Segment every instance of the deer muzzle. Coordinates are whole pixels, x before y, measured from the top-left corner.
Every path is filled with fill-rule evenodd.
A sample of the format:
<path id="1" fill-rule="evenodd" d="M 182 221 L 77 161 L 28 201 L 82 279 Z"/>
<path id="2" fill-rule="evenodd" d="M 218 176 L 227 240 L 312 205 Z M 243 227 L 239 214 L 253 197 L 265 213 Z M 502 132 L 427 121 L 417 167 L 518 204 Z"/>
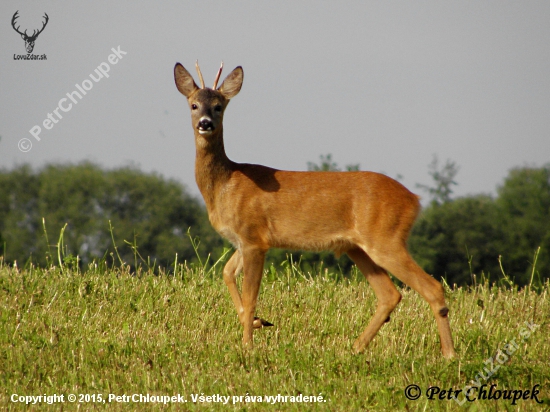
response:
<path id="1" fill-rule="evenodd" d="M 197 128 L 199 132 L 199 134 L 203 135 L 207 135 L 211 134 L 214 130 L 214 126 L 212 121 L 209 117 L 204 116 L 199 120 Z"/>

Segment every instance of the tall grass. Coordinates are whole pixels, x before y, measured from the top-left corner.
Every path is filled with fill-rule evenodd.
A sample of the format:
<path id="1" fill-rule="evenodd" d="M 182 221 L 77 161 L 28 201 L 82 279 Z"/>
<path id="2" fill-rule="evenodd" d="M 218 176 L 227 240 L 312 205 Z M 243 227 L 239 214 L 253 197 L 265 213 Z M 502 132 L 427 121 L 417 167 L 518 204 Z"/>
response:
<path id="1" fill-rule="evenodd" d="M 241 345 L 241 328 L 220 273 L 228 251 L 217 261 L 200 258 L 198 240 L 191 238 L 199 264 L 182 263 L 175 257 L 173 270 L 168 274 L 140 256 L 135 243 L 128 243 L 134 251 L 134 273 L 120 258 L 115 244 L 110 265 L 105 258 L 82 269 L 79 260 L 64 251 L 62 230 L 54 253 L 48 247 L 48 268 L 7 266 L 0 258 L 0 409 L 65 410 L 83 409 L 134 410 L 315 410 L 340 411 L 369 410 L 378 411 L 401 410 L 550 410 L 549 282 L 520 289 L 506 276 L 500 286 L 483 279 L 469 288 L 445 288 L 458 357 L 452 361 L 442 359 L 434 319 L 426 302 L 414 291 L 402 287 L 403 300 L 363 355 L 352 355 L 351 345 L 368 323 L 376 307 L 375 296 L 359 272 L 349 278 L 327 271 L 312 275 L 301 270 L 299 264 L 291 261 L 266 268 L 257 313 L 276 325 L 255 332 L 255 348 L 245 351 Z M 515 401 L 501 399 L 466 402 L 462 391 L 454 400 L 442 391 L 463 389 L 472 382 L 497 390 L 531 390 L 538 385 L 540 404 L 534 399 Z M 166 404 L 129 402 L 133 394 L 179 396 L 187 402 Z M 64 403 L 24 405 L 21 396 L 64 395 Z M 405 388 L 414 383 L 422 392 L 420 398 L 412 401 L 405 396 Z M 200 401 L 199 396 L 229 396 L 227 404 Z M 441 398 L 427 399 L 426 390 L 439 386 Z M 315 402 L 293 402 L 301 396 L 314 396 Z M 266 403 L 267 397 L 281 395 L 273 404 Z M 78 395 L 75 404 L 68 401 L 69 394 Z"/>
<path id="2" fill-rule="evenodd" d="M 349 279 L 326 272 L 312 277 L 291 264 L 266 269 L 257 312 L 276 326 L 255 331 L 255 348 L 246 352 L 241 346 L 242 330 L 218 269 L 177 264 L 175 276 L 146 270 L 132 275 L 127 268 L 93 264 L 83 271 L 60 258 L 61 265 L 44 269 L 30 266 L 22 270 L 0 263 L 0 407 L 7 409 L 26 409 L 24 404 L 11 402 L 11 396 L 65 394 L 65 404 L 41 404 L 30 406 L 29 410 L 92 409 L 126 410 L 149 409 L 192 410 L 323 410 L 336 411 L 379 410 L 548 410 L 550 380 L 549 283 L 524 289 L 479 283 L 474 287 L 446 290 L 458 359 L 448 362 L 441 357 L 435 322 L 427 304 L 416 292 L 402 288 L 403 301 L 363 355 L 352 355 L 351 345 L 372 317 L 376 304 L 374 293 L 357 273 Z M 539 383 L 542 405 L 533 400 L 522 400 L 513 405 L 507 400 L 480 400 L 460 406 L 455 400 L 426 400 L 425 391 L 432 386 L 455 390 L 464 388 L 506 344 L 514 340 L 518 347 L 484 383 L 496 385 L 496 389 L 531 389 Z M 180 404 L 98 403 L 68 403 L 67 394 L 115 394 L 182 395 L 188 402 Z M 280 395 L 322 395 L 322 403 L 244 403 L 245 396 Z M 234 404 L 194 403 L 192 395 L 244 396 Z M 417 401 L 407 400 L 403 391 L 409 384 L 417 384 L 424 392 Z M 538 325 L 526 339 L 519 334 L 526 322 Z"/>

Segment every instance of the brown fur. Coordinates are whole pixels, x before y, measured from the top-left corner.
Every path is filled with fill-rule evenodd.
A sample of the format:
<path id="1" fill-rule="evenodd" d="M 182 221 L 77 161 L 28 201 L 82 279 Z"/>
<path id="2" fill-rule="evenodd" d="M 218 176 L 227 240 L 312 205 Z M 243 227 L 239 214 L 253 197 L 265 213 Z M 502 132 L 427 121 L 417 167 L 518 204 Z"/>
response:
<path id="1" fill-rule="evenodd" d="M 418 197 L 396 181 L 384 175 L 371 172 L 295 172 L 278 170 L 260 165 L 235 163 L 226 157 L 223 140 L 223 115 L 229 100 L 239 92 L 243 78 L 242 68 L 236 68 L 217 90 L 197 87 L 191 75 L 178 63 L 175 68 L 175 80 L 179 91 L 187 97 L 192 115 L 192 123 L 195 134 L 196 156 L 195 173 L 197 184 L 204 198 L 210 220 L 214 228 L 234 245 L 237 250 L 224 267 L 224 278 L 244 329 L 243 344 L 252 344 L 252 329 L 261 327 L 264 321 L 254 316 L 266 251 L 272 247 L 302 250 L 332 250 L 338 255 L 345 253 L 355 262 L 372 286 L 378 299 L 378 307 L 370 323 L 354 344 L 355 352 L 363 351 L 400 301 L 401 296 L 388 276 L 387 271 L 420 293 L 429 303 L 438 324 L 443 355 L 449 358 L 455 356 L 442 286 L 417 265 L 407 251 L 406 240 L 420 209 Z M 205 117 L 211 120 L 213 128 L 211 133 L 201 133 L 198 122 Z M 237 288 L 236 276 L 244 269 L 242 297 Z"/>

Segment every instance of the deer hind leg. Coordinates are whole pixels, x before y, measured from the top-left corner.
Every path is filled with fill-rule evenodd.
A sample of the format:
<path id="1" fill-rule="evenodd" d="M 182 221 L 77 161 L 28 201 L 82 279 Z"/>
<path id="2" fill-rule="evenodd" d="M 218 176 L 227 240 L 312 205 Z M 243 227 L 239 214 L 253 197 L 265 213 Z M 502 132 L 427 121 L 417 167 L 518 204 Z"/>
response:
<path id="1" fill-rule="evenodd" d="M 241 324 L 244 325 L 244 310 L 240 294 L 237 286 L 236 279 L 237 275 L 240 274 L 243 268 L 243 259 L 240 251 L 238 249 L 232 256 L 226 264 L 223 271 L 223 279 L 229 291 L 232 300 L 235 307 Z M 253 328 L 260 328 L 266 326 L 274 326 L 271 323 L 263 319 L 257 318 L 255 317 L 253 321 Z"/>
<path id="2" fill-rule="evenodd" d="M 383 252 L 377 251 L 373 251 L 369 254 L 376 264 L 383 267 L 403 282 L 419 293 L 429 304 L 435 317 L 439 332 L 442 353 L 445 358 L 453 358 L 455 354 L 451 333 L 448 315 L 449 311 L 445 303 L 444 290 L 440 282 L 439 282 L 422 270 L 409 254 L 404 244 L 399 243 L 395 246 L 387 245 L 389 247 Z"/>
<path id="3" fill-rule="evenodd" d="M 373 289 L 377 298 L 377 308 L 375 314 L 362 334 L 358 337 L 353 346 L 354 351 L 358 353 L 362 352 L 371 341 L 384 323 L 390 321 L 390 315 L 401 299 L 401 295 L 398 291 L 385 270 L 375 264 L 367 254 L 362 250 L 357 248 L 348 251 L 347 253 L 364 275 Z"/>

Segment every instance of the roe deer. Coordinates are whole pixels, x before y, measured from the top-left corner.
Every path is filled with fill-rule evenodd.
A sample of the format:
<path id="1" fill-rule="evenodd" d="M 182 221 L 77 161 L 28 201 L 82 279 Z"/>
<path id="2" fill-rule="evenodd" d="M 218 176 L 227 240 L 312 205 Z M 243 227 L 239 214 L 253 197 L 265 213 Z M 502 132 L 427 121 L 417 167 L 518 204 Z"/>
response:
<path id="1" fill-rule="evenodd" d="M 401 296 L 388 275 L 388 271 L 418 292 L 430 304 L 438 326 L 443 357 L 451 358 L 455 355 L 442 285 L 418 266 L 408 252 L 406 244 L 411 228 L 420 210 L 419 198 L 396 181 L 384 175 L 372 172 L 300 172 L 279 170 L 260 165 L 234 163 L 225 154 L 223 135 L 223 114 L 230 100 L 239 93 L 243 80 L 243 71 L 240 66 L 234 69 L 217 89 L 217 85 L 223 66 L 218 71 L 213 88 L 206 88 L 197 62 L 196 66 L 201 85 L 199 89 L 190 73 L 178 62 L 174 69 L 175 82 L 178 89 L 187 99 L 190 108 L 196 148 L 195 179 L 204 199 L 211 224 L 219 233 L 233 244 L 236 250 L 225 266 L 223 276 L 244 329 L 243 345 L 252 346 L 253 329 L 271 324 L 254 316 L 266 253 L 271 247 L 313 251 L 332 250 L 338 256 L 346 252 L 362 272 L 374 290 L 378 301 L 375 313 L 367 327 L 353 345 L 354 352 L 358 353 L 364 350 L 401 300 Z M 236 277 L 243 269 L 242 299 L 236 284 Z"/>

